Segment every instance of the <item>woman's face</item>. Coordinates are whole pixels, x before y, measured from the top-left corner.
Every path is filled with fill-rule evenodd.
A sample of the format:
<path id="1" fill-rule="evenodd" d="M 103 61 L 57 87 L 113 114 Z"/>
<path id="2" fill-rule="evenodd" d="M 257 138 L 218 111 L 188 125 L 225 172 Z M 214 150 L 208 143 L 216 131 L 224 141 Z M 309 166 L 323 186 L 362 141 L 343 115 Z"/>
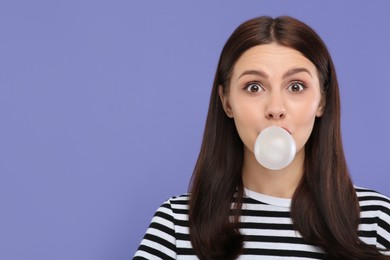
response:
<path id="1" fill-rule="evenodd" d="M 219 92 L 226 114 L 234 120 L 239 135 L 244 144 L 245 152 L 253 153 L 255 141 L 259 133 L 264 129 L 270 126 L 278 126 L 286 129 L 292 136 L 296 142 L 297 152 L 304 154 L 304 146 L 312 131 L 315 119 L 322 115 L 324 103 L 315 65 L 296 50 L 273 43 L 273 44 L 260 45 L 250 48 L 239 58 L 234 67 L 228 91 L 224 95 L 220 85 Z"/>

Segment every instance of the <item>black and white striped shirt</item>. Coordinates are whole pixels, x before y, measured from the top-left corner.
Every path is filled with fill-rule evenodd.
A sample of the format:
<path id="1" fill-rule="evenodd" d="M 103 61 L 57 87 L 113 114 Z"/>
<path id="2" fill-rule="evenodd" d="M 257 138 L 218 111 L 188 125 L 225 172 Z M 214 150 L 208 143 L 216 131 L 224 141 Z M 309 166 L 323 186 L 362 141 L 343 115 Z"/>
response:
<path id="1" fill-rule="evenodd" d="M 325 255 L 321 249 L 306 243 L 302 238 L 298 231 L 294 230 L 290 216 L 291 199 L 286 199 L 269 196 L 245 189 L 242 215 L 240 219 L 240 231 L 245 237 L 243 254 L 238 259 L 242 260 L 257 259 L 265 259 L 269 260 L 276 259 L 323 259 Z M 157 211 L 133 259 L 176 259 L 189 260 L 198 259 L 194 254 L 189 239 L 188 216 L 188 210 L 189 194 L 174 197 L 165 202 Z M 356 188 L 361 210 L 359 230 L 359 235 L 362 241 L 380 248 L 390 249 L 390 199 L 374 191 L 360 188 Z"/>

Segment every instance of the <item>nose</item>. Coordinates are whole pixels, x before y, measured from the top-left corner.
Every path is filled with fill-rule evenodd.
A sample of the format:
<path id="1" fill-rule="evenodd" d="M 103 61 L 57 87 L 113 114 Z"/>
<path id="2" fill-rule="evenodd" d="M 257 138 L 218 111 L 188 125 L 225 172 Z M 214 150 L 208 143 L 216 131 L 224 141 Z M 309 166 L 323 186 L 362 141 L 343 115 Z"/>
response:
<path id="1" fill-rule="evenodd" d="M 283 103 L 282 97 L 278 94 L 275 94 L 271 95 L 265 111 L 265 115 L 267 119 L 275 120 L 279 120 L 285 118 L 286 114 L 286 111 L 284 106 Z"/>

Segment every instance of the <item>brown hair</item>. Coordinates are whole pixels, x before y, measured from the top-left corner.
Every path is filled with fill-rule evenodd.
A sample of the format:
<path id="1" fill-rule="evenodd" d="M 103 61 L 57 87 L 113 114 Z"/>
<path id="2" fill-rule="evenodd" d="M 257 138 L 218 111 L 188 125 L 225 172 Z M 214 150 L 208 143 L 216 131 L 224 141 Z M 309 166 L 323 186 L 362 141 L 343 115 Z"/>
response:
<path id="1" fill-rule="evenodd" d="M 218 85 L 228 89 L 233 68 L 236 62 L 245 51 L 257 45 L 275 43 L 292 48 L 300 52 L 316 66 L 322 90 L 326 103 L 322 117 L 316 119 L 313 130 L 305 147 L 305 166 L 304 175 L 292 198 L 291 215 L 294 226 L 307 242 L 321 247 L 333 259 L 351 258 L 356 259 L 385 258 L 375 247 L 363 243 L 358 237 L 358 227 L 360 219 L 360 211 L 356 193 L 349 175 L 342 146 L 340 124 L 340 101 L 337 78 L 332 60 L 325 45 L 316 32 L 305 24 L 291 17 L 258 17 L 242 24 L 235 30 L 226 43 L 222 51 L 215 76 L 201 149 L 192 177 L 190 189 L 191 194 L 189 212 L 189 221 L 190 237 L 194 251 L 200 259 L 235 259 L 240 253 L 243 247 L 243 238 L 238 228 L 243 196 L 243 186 L 241 174 L 243 162 L 243 144 L 236 130 L 233 119 L 226 116 L 218 95 Z"/>

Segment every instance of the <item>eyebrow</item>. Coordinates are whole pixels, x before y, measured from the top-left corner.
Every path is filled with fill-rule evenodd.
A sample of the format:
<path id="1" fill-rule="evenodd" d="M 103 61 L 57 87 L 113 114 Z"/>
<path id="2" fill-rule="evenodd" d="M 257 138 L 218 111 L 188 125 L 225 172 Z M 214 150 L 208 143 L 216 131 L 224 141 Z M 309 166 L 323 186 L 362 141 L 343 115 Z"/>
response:
<path id="1" fill-rule="evenodd" d="M 284 73 L 282 77 L 284 79 L 295 74 L 299 73 L 304 72 L 308 73 L 311 77 L 313 77 L 308 69 L 300 67 L 296 68 L 293 68 Z M 263 71 L 259 70 L 246 70 L 248 71 L 244 71 L 238 78 L 238 79 L 245 75 L 254 75 L 262 77 L 266 79 L 270 78 L 269 77 L 268 74 Z"/>

